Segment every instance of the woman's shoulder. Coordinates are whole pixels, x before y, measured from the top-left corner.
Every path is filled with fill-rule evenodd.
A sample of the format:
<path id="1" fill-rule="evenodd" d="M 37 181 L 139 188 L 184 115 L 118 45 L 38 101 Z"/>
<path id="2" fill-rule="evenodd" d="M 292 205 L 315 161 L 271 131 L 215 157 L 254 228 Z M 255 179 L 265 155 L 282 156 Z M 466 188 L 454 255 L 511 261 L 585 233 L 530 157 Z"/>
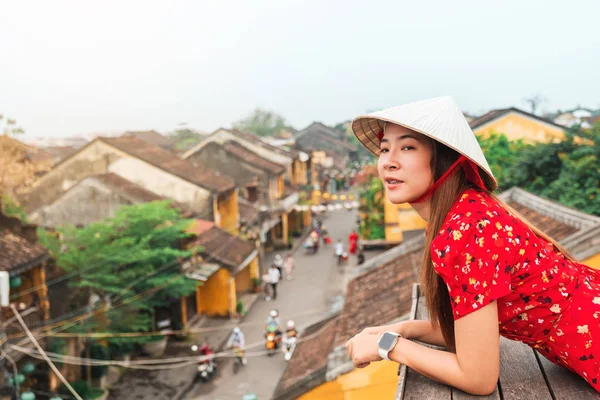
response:
<path id="1" fill-rule="evenodd" d="M 488 193 L 472 189 L 468 189 L 461 194 L 450 209 L 443 223 L 443 228 L 461 226 L 463 227 L 471 222 L 477 223 L 482 220 L 500 217 L 503 213 L 501 212 L 503 208 L 500 204 L 491 197 Z"/>
<path id="2" fill-rule="evenodd" d="M 488 234 L 492 235 L 498 232 L 499 227 L 503 227 L 513 224 L 515 218 L 499 203 L 488 193 L 472 189 L 469 189 L 462 193 L 451 208 L 446 217 L 439 232 L 434 241 L 444 241 L 450 239 L 455 243 L 464 237 L 474 235 L 478 237 L 485 236 Z"/>

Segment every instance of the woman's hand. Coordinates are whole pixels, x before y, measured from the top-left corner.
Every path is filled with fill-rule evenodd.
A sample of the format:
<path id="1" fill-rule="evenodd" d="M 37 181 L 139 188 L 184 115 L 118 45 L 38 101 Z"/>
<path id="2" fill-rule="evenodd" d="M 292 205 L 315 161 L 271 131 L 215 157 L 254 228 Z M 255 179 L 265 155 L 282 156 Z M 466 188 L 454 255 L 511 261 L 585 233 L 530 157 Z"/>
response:
<path id="1" fill-rule="evenodd" d="M 403 321 L 393 324 L 386 325 L 374 327 L 369 327 L 365 328 L 362 332 L 377 334 L 381 336 L 385 332 L 392 332 L 397 333 L 405 337 L 406 337 L 403 326 L 406 321 Z"/>
<path id="2" fill-rule="evenodd" d="M 357 368 L 363 368 L 367 366 L 372 362 L 383 360 L 378 354 L 378 343 L 381 335 L 377 330 L 385 327 L 376 327 L 374 328 L 367 328 L 352 338 L 346 343 L 346 347 L 354 365 Z"/>

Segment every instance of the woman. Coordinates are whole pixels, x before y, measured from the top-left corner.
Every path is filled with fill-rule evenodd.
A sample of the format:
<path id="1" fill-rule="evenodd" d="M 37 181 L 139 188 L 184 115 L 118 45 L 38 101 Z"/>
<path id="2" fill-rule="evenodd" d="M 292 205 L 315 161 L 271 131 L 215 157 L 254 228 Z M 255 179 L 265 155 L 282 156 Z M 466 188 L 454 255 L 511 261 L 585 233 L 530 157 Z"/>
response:
<path id="1" fill-rule="evenodd" d="M 385 357 L 408 366 L 426 376 L 473 394 L 490 394 L 495 388 L 499 374 L 499 335 L 524 342 L 552 361 L 582 376 L 595 390 L 600 391 L 600 272 L 578 263 L 554 241 L 532 225 L 492 194 L 497 184 L 481 150 L 461 111 L 451 98 L 443 97 L 394 108 L 355 119 L 352 125 L 354 133 L 364 146 L 378 156 L 378 170 L 390 202 L 398 204 L 408 202 L 428 224 L 421 279 L 431 321 L 405 321 L 392 325 L 365 329 L 347 342 L 346 346 L 355 366 L 362 368 Z M 434 350 L 407 339 L 414 339 L 446 347 L 453 352 Z M 397 336 L 387 349 L 380 341 L 385 331 Z"/>
<path id="2" fill-rule="evenodd" d="M 291 280 L 293 278 L 292 273 L 293 275 L 294 265 L 294 260 L 291 253 L 288 253 L 284 261 L 284 267 L 287 279 L 287 280 Z"/>
<path id="3" fill-rule="evenodd" d="M 352 230 L 352 231 L 349 235 L 348 239 L 349 243 L 349 252 L 354 255 L 356 253 L 357 245 L 359 237 L 355 230 Z"/>

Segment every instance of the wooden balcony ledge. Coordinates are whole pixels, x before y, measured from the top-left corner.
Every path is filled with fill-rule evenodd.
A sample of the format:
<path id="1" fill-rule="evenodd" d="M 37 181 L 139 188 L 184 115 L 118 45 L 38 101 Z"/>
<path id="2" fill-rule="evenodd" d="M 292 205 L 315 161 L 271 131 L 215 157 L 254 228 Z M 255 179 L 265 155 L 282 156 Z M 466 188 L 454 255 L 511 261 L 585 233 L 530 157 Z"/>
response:
<path id="1" fill-rule="evenodd" d="M 557 400 L 565 399 L 588 400 L 600 400 L 600 395 L 590 385 L 577 375 L 552 363 L 525 344 L 501 338 L 500 346 L 501 366 L 499 381 L 495 390 L 490 396 L 476 396 L 467 394 L 457 389 L 441 384 L 421 375 L 404 365 L 399 365 L 399 382 L 395 400 L 407 400 L 411 399 L 426 400 L 462 400 L 471 399 L 512 400 L 536 400 L 540 399 Z M 419 289 L 419 284 L 415 284 L 413 288 L 411 316 L 411 320 L 428 320 L 428 315 L 424 300 Z"/>

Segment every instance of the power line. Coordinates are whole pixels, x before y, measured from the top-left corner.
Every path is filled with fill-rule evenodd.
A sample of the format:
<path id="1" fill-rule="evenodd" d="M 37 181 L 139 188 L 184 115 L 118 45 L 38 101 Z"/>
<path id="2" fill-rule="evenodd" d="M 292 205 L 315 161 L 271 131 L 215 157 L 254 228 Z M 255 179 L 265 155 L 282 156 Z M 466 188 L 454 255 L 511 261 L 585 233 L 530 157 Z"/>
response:
<path id="1" fill-rule="evenodd" d="M 18 321 L 26 332 L 28 337 L 38 350 L 41 354 L 44 359 L 49 365 L 54 372 L 58 377 L 74 396 L 78 400 L 83 400 L 72 387 L 56 367 L 52 361 L 48 357 L 31 332 L 25 323 L 17 310 L 13 304 L 11 304 L 10 307 Z"/>
<path id="2" fill-rule="evenodd" d="M 104 366 L 112 365 L 135 369 L 153 370 L 164 369 L 174 369 L 215 358 L 231 358 L 236 356 L 227 351 L 223 351 L 209 356 L 192 356 L 163 359 L 157 359 L 130 361 L 123 361 L 103 360 L 86 358 L 71 356 L 48 352 L 47 355 L 55 360 L 66 364 Z M 298 339 L 297 344 L 310 340 L 318 336 L 336 322 L 335 318 L 323 326 L 317 331 L 307 336 Z M 8 345 L 13 349 L 39 359 L 39 352 L 34 350 L 15 345 Z M 269 350 L 246 352 L 245 355 L 249 357 L 259 357 L 269 353 Z M 245 346 L 245 348 L 250 348 L 264 345 L 264 339 Z"/>

